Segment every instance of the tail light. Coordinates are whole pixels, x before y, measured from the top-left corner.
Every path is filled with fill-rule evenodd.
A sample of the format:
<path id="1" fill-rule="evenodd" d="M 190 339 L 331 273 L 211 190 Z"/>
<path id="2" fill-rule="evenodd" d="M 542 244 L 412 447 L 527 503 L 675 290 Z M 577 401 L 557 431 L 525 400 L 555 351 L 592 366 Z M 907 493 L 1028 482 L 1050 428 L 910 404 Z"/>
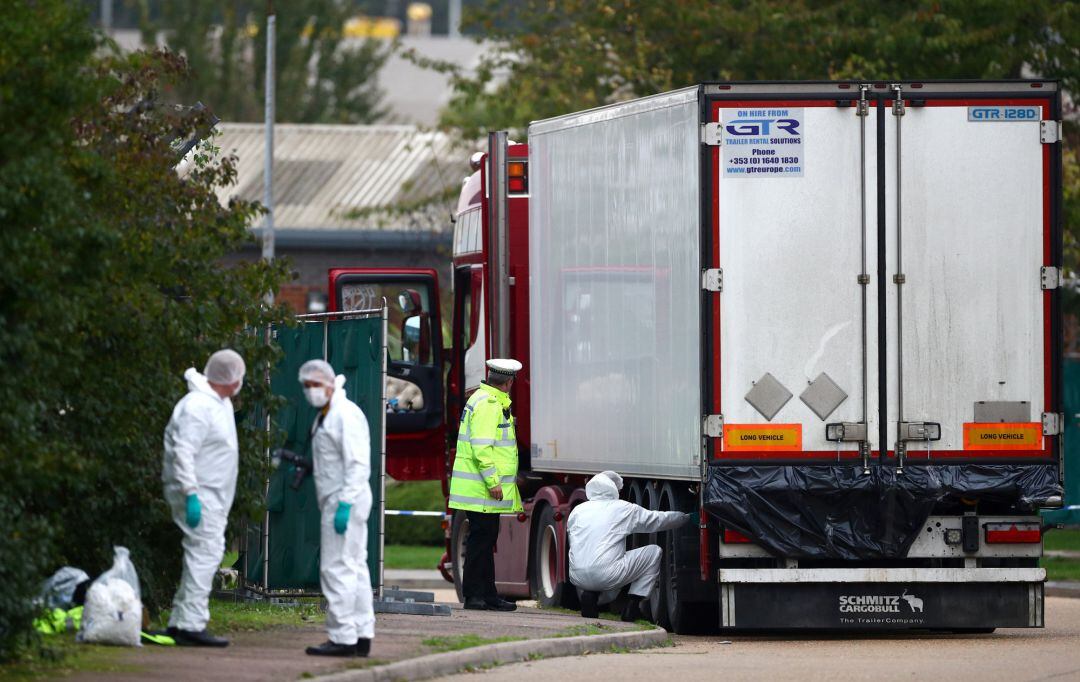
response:
<path id="1" fill-rule="evenodd" d="M 524 523 L 528 519 L 528 515 L 527 514 L 523 512 L 519 512 L 517 515 L 517 520 L 520 522 Z"/>
<path id="2" fill-rule="evenodd" d="M 1041 529 L 1039 523 L 988 523 L 984 525 L 985 535 L 986 544 L 1018 544 L 1039 543 L 1041 539 Z"/>
<path id="3" fill-rule="evenodd" d="M 509 193 L 514 194 L 526 194 L 528 189 L 527 162 L 523 161 L 511 161 L 507 163 L 508 189 Z"/>
<path id="4" fill-rule="evenodd" d="M 750 539 L 744 535 L 734 530 L 725 527 L 723 534 L 723 542 L 726 544 L 744 544 L 751 543 Z"/>

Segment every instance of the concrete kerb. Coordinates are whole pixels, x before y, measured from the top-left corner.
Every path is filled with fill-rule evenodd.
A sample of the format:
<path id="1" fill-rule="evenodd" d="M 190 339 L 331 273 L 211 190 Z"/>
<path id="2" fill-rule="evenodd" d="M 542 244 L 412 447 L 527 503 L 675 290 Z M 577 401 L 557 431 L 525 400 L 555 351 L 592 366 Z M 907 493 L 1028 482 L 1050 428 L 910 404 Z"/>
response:
<path id="1" fill-rule="evenodd" d="M 318 677 L 321 682 L 391 682 L 399 680 L 418 680 L 453 674 L 472 668 L 480 668 L 494 665 L 519 662 L 539 657 L 548 658 L 579 655 L 587 653 L 607 652 L 615 648 L 637 649 L 661 646 L 668 641 L 668 632 L 660 627 L 650 630 L 567 637 L 561 637 L 497 643 L 409 659 L 367 669 L 351 670 Z"/>

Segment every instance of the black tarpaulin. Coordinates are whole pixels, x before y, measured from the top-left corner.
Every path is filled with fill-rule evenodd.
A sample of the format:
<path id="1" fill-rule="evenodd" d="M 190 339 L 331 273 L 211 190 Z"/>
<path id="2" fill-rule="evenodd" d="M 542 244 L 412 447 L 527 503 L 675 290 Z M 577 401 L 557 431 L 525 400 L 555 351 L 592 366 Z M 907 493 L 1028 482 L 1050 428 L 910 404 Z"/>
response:
<path id="1" fill-rule="evenodd" d="M 1062 494 L 1056 464 L 969 464 L 921 465 L 908 463 L 900 475 L 893 466 L 872 466 L 869 474 L 850 464 L 799 466 L 713 464 L 708 467 L 704 499 L 706 509 L 726 526 L 743 534 L 775 556 L 794 558 L 861 560 L 903 557 L 936 505 L 961 500 L 1013 504 L 1027 511 L 1049 497 Z"/>

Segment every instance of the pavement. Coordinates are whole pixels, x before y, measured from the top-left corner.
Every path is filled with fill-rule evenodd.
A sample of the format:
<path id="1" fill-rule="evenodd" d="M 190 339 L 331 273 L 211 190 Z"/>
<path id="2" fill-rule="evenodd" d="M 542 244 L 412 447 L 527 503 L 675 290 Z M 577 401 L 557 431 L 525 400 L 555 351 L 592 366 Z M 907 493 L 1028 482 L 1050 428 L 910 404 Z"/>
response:
<path id="1" fill-rule="evenodd" d="M 624 654 L 605 654 L 541 660 L 503 666 L 484 672 L 440 678 L 444 682 L 481 682 L 508 679 L 518 682 L 550 682 L 554 680 L 616 680 L 623 682 L 746 680 L 789 680 L 833 682 L 860 680 L 930 680 L 1003 682 L 1080 680 L 1080 599 L 1048 597 L 1046 604 L 1046 629 L 1003 629 L 983 635 L 885 634 L 859 636 L 815 634 L 792 636 L 672 637 L 676 646 Z"/>
<path id="2" fill-rule="evenodd" d="M 649 633 L 639 631 L 637 625 L 605 620 L 585 620 L 576 615 L 521 606 L 513 613 L 466 611 L 453 601 L 450 616 L 422 616 L 379 613 L 376 623 L 376 636 L 368 659 L 326 659 L 305 655 L 305 647 L 326 641 L 326 635 L 321 626 L 232 633 L 230 646 L 224 649 L 209 649 L 148 646 L 118 653 L 116 665 L 105 671 L 81 673 L 70 678 L 82 682 L 102 682 L 114 680 L 199 681 L 227 680 L 231 682 L 290 680 L 350 670 L 372 668 L 433 653 L 435 648 L 423 642 L 428 638 L 473 635 L 487 639 L 513 637 L 544 641 L 528 644 L 551 646 L 551 641 L 563 645 L 576 638 L 584 624 L 599 624 L 605 633 L 638 637 Z M 505 660 L 524 660 L 530 653 L 511 652 Z M 548 649 L 543 655 L 564 655 L 581 652 L 580 647 L 561 654 Z M 457 668 L 432 667 L 429 661 L 429 668 L 437 675 Z M 394 675 L 391 679 L 416 679 L 418 674 Z M 620 640 L 608 646 L 626 647 L 631 644 Z M 441 597 L 453 598 L 452 589 Z M 657 630 L 663 640 L 667 634 Z"/>

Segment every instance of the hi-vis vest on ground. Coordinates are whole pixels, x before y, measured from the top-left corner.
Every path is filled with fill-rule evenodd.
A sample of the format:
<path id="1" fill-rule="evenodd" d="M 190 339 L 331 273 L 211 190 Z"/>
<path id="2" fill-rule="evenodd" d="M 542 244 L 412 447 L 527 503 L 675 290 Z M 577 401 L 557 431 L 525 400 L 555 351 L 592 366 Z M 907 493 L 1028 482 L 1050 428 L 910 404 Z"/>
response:
<path id="1" fill-rule="evenodd" d="M 509 513 L 522 511 L 520 496 L 515 480 L 518 466 L 518 456 L 514 420 L 510 412 L 510 399 L 507 394 L 484 383 L 472 396 L 464 408 L 459 429 L 457 447 L 450 487 L 449 508 L 492 513 Z M 487 490 L 501 484 L 503 500 L 494 500 Z"/>

